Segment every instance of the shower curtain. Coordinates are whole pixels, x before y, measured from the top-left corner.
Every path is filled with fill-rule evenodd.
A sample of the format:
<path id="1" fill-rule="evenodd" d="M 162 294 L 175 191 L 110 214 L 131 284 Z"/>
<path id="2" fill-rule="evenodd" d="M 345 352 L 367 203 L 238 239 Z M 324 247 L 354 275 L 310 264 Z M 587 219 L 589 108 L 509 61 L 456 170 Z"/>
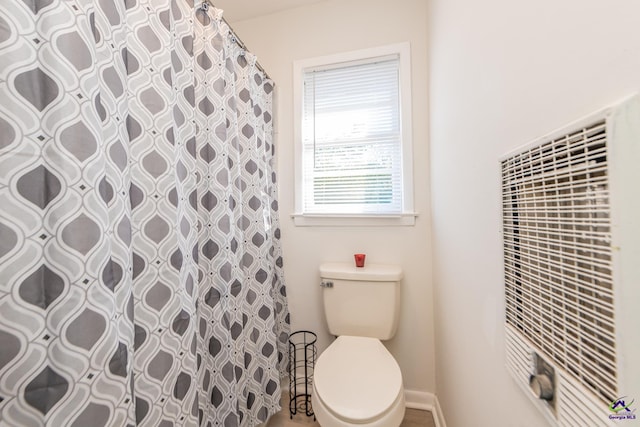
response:
<path id="1" fill-rule="evenodd" d="M 190 0 L 13 0 L 0 2 L 0 426 L 254 426 L 279 409 L 280 387 L 289 323 L 280 249 L 272 138 L 272 84 L 256 66 L 256 57 L 237 46 L 218 9 L 203 11 Z"/>

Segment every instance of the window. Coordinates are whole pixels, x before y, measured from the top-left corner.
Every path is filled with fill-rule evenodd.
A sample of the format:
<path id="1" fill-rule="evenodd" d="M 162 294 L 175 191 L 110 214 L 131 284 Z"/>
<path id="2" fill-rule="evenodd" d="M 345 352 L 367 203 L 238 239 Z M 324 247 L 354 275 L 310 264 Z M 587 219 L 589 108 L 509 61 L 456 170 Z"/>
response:
<path id="1" fill-rule="evenodd" d="M 296 197 L 297 213 L 294 217 L 297 225 L 382 224 L 413 224 L 412 206 L 409 77 L 409 45 L 404 44 L 297 62 L 296 67 L 297 111 L 296 118 L 298 143 Z"/>

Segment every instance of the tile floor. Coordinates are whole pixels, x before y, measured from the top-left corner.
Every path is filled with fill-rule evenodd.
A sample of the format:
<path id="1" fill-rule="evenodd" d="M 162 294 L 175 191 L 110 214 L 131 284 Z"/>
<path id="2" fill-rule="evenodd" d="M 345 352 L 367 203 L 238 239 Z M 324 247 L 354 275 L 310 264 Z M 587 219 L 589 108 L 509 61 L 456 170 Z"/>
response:
<path id="1" fill-rule="evenodd" d="M 313 420 L 313 416 L 307 418 L 304 414 L 304 410 L 300 411 L 291 419 L 289 418 L 288 403 L 288 394 L 283 394 L 281 402 L 283 409 L 272 417 L 265 427 L 298 427 L 302 426 L 313 427 L 320 427 L 319 423 Z M 412 409 L 407 409 L 402 423 L 400 427 L 435 427 L 435 425 L 431 412 L 427 411 Z"/>

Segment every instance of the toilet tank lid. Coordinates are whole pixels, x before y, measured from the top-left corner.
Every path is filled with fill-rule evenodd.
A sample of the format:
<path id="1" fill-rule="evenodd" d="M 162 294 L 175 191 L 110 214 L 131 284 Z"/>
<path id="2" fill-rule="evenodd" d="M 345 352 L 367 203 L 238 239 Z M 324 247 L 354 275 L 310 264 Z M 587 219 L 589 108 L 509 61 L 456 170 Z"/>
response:
<path id="1" fill-rule="evenodd" d="M 324 263 L 320 265 L 320 277 L 324 279 L 352 280 L 361 281 L 367 281 L 394 282 L 402 279 L 403 273 L 401 267 L 396 265 L 380 264 L 365 264 L 365 267 L 360 268 L 351 263 Z"/>

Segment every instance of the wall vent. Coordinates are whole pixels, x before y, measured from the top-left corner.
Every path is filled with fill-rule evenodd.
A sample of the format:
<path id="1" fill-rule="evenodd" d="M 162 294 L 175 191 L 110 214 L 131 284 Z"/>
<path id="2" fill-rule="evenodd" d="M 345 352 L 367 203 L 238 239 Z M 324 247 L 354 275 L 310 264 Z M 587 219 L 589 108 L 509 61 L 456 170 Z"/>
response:
<path id="1" fill-rule="evenodd" d="M 530 382 L 539 392 L 538 374 L 549 376 L 545 383 L 553 387 L 553 396 L 534 400 L 553 426 L 613 426 L 609 405 L 628 391 L 624 347 L 620 345 L 621 330 L 636 333 L 637 326 L 626 325 L 634 308 L 619 299 L 638 292 L 624 288 L 623 282 L 637 281 L 626 286 L 638 286 L 638 268 L 629 266 L 626 272 L 621 272 L 621 241 L 630 242 L 628 254 L 638 253 L 640 235 L 637 225 L 622 227 L 616 216 L 621 207 L 613 203 L 616 198 L 640 197 L 640 173 L 628 171 L 640 169 L 640 103 L 637 96 L 623 103 L 591 116 L 532 143 L 501 159 L 507 366 L 512 375 L 523 388 L 530 390 Z M 635 239 L 618 239 L 620 233 L 635 233 Z M 630 177 L 637 179 L 634 185 L 625 181 Z M 637 378 L 637 369 L 633 369 L 630 377 Z"/>

